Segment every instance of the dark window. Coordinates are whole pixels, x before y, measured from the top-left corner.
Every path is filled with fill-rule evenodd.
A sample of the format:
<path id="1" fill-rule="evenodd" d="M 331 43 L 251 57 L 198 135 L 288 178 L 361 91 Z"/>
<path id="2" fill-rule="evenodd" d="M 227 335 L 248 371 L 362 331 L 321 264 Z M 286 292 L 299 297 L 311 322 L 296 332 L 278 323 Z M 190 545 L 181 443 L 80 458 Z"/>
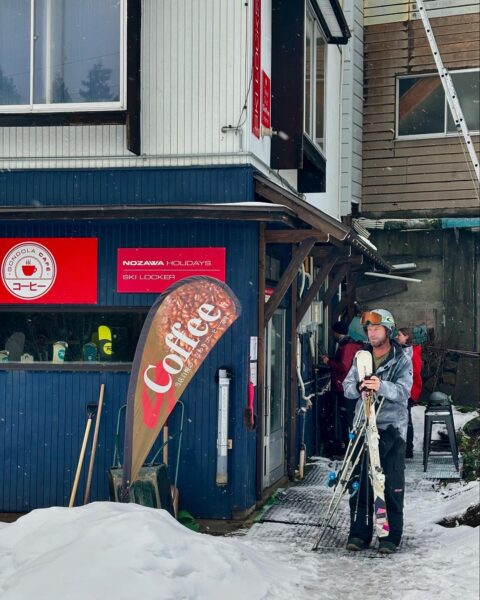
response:
<path id="1" fill-rule="evenodd" d="M 307 3 L 306 10 L 305 39 L 305 93 L 304 116 L 304 131 L 319 148 L 324 151 L 324 127 L 325 93 L 326 51 L 326 44 L 318 18 L 312 8 Z"/>
<path id="2" fill-rule="evenodd" d="M 0 312 L 0 361 L 7 362 L 132 362 L 136 346 L 147 312 L 126 312 L 110 311 L 101 312 L 97 311 L 79 312 L 74 311 L 10 312 Z"/>
<path id="3" fill-rule="evenodd" d="M 398 81 L 398 88 L 397 103 L 398 109 L 397 128 L 398 136 L 411 136 L 444 135 L 456 131 L 443 87 L 438 73 L 429 75 L 400 77 Z M 452 72 L 452 78 L 466 122 L 469 131 L 480 131 L 479 88 L 479 70 Z"/>

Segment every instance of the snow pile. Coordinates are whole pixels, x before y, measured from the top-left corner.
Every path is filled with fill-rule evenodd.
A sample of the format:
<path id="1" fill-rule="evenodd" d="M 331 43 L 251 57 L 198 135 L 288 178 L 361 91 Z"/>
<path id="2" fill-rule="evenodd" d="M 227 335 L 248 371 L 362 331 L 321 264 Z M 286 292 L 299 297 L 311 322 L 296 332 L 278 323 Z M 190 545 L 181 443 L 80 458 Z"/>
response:
<path id="1" fill-rule="evenodd" d="M 300 575 L 286 564 L 266 559 L 240 539 L 220 539 L 190 531 L 174 520 L 166 511 L 150 509 L 136 505 L 100 502 L 77 508 L 54 508 L 37 510 L 0 529 L 0 597 L 5 600 L 88 600 L 109 598 L 122 599 L 142 598 L 146 600 L 217 600 L 260 600 L 270 598 L 282 599 L 296 596 Z"/>

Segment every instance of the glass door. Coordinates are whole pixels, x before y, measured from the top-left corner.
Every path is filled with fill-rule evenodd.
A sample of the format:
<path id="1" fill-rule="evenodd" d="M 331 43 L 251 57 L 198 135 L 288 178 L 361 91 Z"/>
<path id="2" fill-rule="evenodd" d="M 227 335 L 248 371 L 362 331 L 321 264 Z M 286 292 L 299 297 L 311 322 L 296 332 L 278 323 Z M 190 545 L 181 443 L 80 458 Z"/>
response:
<path id="1" fill-rule="evenodd" d="M 285 309 L 277 309 L 268 324 L 266 334 L 266 359 L 265 363 L 266 369 L 266 399 L 264 461 L 264 488 L 270 486 L 284 475 L 284 442 L 285 408 L 285 313 Z"/>

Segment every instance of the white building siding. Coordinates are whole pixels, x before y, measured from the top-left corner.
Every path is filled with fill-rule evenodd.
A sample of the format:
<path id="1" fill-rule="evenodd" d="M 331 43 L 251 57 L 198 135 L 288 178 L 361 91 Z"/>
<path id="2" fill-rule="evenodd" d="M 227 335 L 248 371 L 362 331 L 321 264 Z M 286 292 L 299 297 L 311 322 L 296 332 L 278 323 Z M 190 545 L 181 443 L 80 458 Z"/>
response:
<path id="1" fill-rule="evenodd" d="M 233 132 L 221 133 L 222 126 L 235 125 L 246 116 L 242 112 L 246 89 L 247 73 L 246 64 L 251 50 L 247 47 L 246 28 L 249 23 L 248 7 L 242 1 L 206 0 L 178 0 L 174 3 L 169 0 L 145 1 L 143 17 L 143 56 L 148 57 L 147 70 L 142 76 L 142 152 L 149 156 L 169 156 L 178 158 L 195 155 L 197 161 L 204 162 L 200 157 L 208 155 L 209 164 L 217 162 L 215 155 L 226 155 L 242 151 L 242 136 Z"/>
<path id="2" fill-rule="evenodd" d="M 125 126 L 98 126 L 0 127 L 0 168 L 60 168 L 194 165 L 201 164 L 237 164 L 256 161 L 249 153 L 254 152 L 268 165 L 270 156 L 270 138 L 258 140 L 251 135 L 251 95 L 247 101 L 247 110 L 244 109 L 252 64 L 252 4 L 239 0 L 142 0 L 141 115 L 141 157 L 133 156 L 127 149 Z M 262 0 L 262 68 L 270 77 L 271 51 L 271 0 Z M 232 130 L 222 134 L 221 127 L 243 125 L 243 135 Z"/>

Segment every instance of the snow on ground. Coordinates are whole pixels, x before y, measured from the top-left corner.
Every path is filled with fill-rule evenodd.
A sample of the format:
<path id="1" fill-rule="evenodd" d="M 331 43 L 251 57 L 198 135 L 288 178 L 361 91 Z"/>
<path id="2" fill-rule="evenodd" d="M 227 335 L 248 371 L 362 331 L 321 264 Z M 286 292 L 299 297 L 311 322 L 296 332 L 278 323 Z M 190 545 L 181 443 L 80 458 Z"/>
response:
<path id="1" fill-rule="evenodd" d="M 151 509 L 132 504 L 98 503 L 72 509 L 59 507 L 37 510 L 0 529 L 0 597 L 5 600 L 91 600 L 114 598 L 118 600 L 137 598 L 148 600 L 246 600 L 280 599 L 294 598 L 301 575 L 274 557 L 265 557 L 240 539 L 223 539 L 193 532 L 176 522 L 166 511 Z"/>
<path id="2" fill-rule="evenodd" d="M 221 538 L 195 533 L 181 526 L 164 511 L 150 509 L 131 504 L 97 503 L 71 509 L 59 507 L 34 511 L 13 523 L 0 525 L 0 597 L 4 600 L 91 600 L 142 598 L 146 600 L 346 600 L 351 598 L 374 600 L 479 600 L 479 529 L 461 526 L 449 530 L 436 524 L 441 518 L 460 514 L 480 500 L 478 482 L 463 483 L 416 485 L 412 479 L 407 487 L 405 510 L 405 534 L 409 541 L 405 549 L 393 556 L 370 558 L 341 550 L 328 553 L 316 553 L 302 549 L 301 545 L 286 541 L 264 542 L 257 537 L 241 536 Z M 413 411 L 416 447 L 422 446 L 423 407 L 414 407 Z M 473 416 L 455 415 L 456 427 Z"/>
<path id="3" fill-rule="evenodd" d="M 255 538 L 255 547 L 266 555 L 287 558 L 302 576 L 304 589 L 295 594 L 294 599 L 306 600 L 478 600 L 480 591 L 479 578 L 479 529 L 466 526 L 448 529 L 435 523 L 444 516 L 463 513 L 467 507 L 479 501 L 478 481 L 466 485 L 459 483 L 451 484 L 441 492 L 432 489 L 412 490 L 407 493 L 405 512 L 405 535 L 410 538 L 407 549 L 395 555 L 370 558 L 358 553 L 351 553 L 341 550 L 318 554 L 307 550 L 300 550 L 294 543 L 286 544 L 259 541 Z"/>
<path id="4" fill-rule="evenodd" d="M 290 562 L 303 574 L 303 585 L 307 589 L 294 597 L 303 600 L 433 600 L 478 600 L 480 593 L 479 571 L 480 551 L 479 529 L 466 526 L 454 528 L 444 528 L 436 523 L 444 517 L 462 514 L 470 506 L 479 503 L 479 482 L 454 482 L 444 487 L 435 482 L 419 481 L 418 477 L 407 470 L 407 480 L 404 517 L 404 534 L 408 541 L 406 549 L 394 555 L 368 558 L 359 553 L 350 553 L 342 550 L 319 554 L 300 550 L 294 544 L 262 543 L 255 537 L 256 548 L 263 548 L 264 554 L 289 557 Z M 413 407 L 412 416 L 414 427 L 415 452 L 422 452 L 424 406 Z M 463 414 L 454 410 L 455 425 L 457 430 L 478 413 Z"/>

